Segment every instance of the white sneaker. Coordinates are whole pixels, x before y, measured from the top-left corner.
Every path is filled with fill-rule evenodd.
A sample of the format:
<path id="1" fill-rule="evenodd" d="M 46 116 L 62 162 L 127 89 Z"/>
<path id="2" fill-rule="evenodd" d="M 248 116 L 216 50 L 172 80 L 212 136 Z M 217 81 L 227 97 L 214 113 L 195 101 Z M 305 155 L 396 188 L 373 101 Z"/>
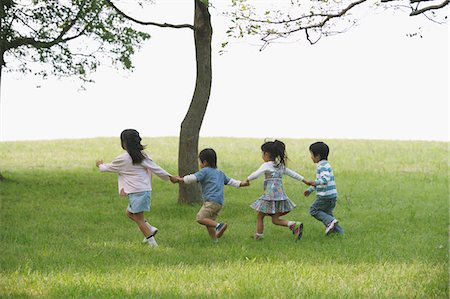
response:
<path id="1" fill-rule="evenodd" d="M 151 237 L 147 239 L 146 239 L 149 246 L 153 248 L 154 247 L 158 247 L 158 245 L 156 241 L 153 236 Z"/>
<path id="2" fill-rule="evenodd" d="M 157 230 L 159 229 L 151 225 L 145 220 L 145 222 L 149 228 L 150 230 L 151 235 L 153 236 L 157 234 L 159 230 Z"/>
<path id="3" fill-rule="evenodd" d="M 326 232 L 326 236 L 327 235 L 334 230 L 335 227 L 338 222 L 337 218 L 336 220 L 335 218 L 328 226 L 326 229 L 325 234 Z"/>
<path id="4" fill-rule="evenodd" d="M 151 225 L 146 221 L 148 220 L 145 220 L 145 222 L 149 228 L 150 230 L 151 236 L 153 237 L 158 233 L 159 229 Z M 147 243 L 147 239 L 145 236 L 143 240 L 142 239 L 142 244 L 146 244 Z"/>

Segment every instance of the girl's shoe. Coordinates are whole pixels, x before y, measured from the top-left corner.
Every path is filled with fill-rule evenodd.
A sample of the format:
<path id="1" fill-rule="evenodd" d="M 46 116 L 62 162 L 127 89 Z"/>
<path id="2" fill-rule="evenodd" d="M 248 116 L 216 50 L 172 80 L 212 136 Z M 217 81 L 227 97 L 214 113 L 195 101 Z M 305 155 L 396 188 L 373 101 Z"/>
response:
<path id="1" fill-rule="evenodd" d="M 151 236 L 154 237 L 158 232 L 159 231 L 158 228 L 154 227 L 147 222 L 147 220 L 145 220 L 146 225 L 147 225 L 150 230 Z M 144 244 L 148 243 L 147 242 L 147 238 L 145 236 L 142 242 Z"/>
<path id="2" fill-rule="evenodd" d="M 159 231 L 158 228 L 154 227 L 147 222 L 147 220 L 145 220 L 146 225 L 148 226 L 150 230 L 151 236 L 155 236 L 158 232 Z"/>
<path id="3" fill-rule="evenodd" d="M 300 226 L 303 231 L 303 224 L 300 222 L 296 222 L 288 228 L 292 231 L 293 235 L 298 236 L 300 228 Z"/>
<path id="4" fill-rule="evenodd" d="M 158 247 L 158 245 L 156 241 L 152 235 L 151 237 L 150 237 L 147 239 L 146 239 L 149 246 L 150 247 L 155 248 L 153 247 Z"/>
<path id="5" fill-rule="evenodd" d="M 300 240 L 302 236 L 303 232 L 303 224 L 304 223 L 300 222 L 298 224 L 298 230 L 296 236 L 297 234 L 297 240 Z"/>
<path id="6" fill-rule="evenodd" d="M 260 241 L 258 240 L 263 240 L 264 236 L 265 235 L 261 234 L 256 233 L 254 237 L 255 240 Z"/>

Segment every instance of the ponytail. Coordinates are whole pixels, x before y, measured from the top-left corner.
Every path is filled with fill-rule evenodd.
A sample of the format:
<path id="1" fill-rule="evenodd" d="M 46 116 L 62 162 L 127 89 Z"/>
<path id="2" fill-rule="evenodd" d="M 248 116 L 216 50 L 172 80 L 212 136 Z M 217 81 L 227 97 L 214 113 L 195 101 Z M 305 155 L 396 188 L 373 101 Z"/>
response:
<path id="1" fill-rule="evenodd" d="M 121 137 L 121 142 L 122 148 L 126 150 L 132 158 L 133 164 L 138 164 L 142 162 L 145 158 L 144 153 L 143 155 L 142 150 L 144 150 L 144 146 L 141 145 L 141 140 L 142 140 L 137 131 L 133 129 L 125 129 L 121 134 L 120 139 Z"/>
<path id="2" fill-rule="evenodd" d="M 269 154 L 271 159 L 276 162 L 277 167 L 281 165 L 285 167 L 288 159 L 285 147 L 285 145 L 282 141 L 276 140 L 274 141 L 270 141 L 266 142 L 261 146 L 261 150 L 268 153 Z"/>

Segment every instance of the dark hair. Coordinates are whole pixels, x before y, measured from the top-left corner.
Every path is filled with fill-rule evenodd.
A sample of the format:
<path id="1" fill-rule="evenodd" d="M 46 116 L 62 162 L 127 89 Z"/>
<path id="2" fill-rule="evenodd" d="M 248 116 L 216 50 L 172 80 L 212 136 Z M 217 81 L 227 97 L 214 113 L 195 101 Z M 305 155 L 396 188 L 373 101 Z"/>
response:
<path id="1" fill-rule="evenodd" d="M 266 142 L 261 146 L 261 150 L 268 153 L 269 154 L 271 159 L 276 162 L 276 166 L 283 165 L 281 166 L 286 166 L 286 163 L 288 159 L 287 154 L 285 149 L 285 145 L 282 141 L 276 140 L 274 141 L 270 141 Z"/>
<path id="2" fill-rule="evenodd" d="M 144 146 L 142 146 L 140 142 L 142 140 L 137 131 L 133 129 L 126 129 L 120 134 L 122 148 L 126 150 L 132 158 L 133 164 L 138 164 L 142 162 L 145 158 L 144 154 L 140 151 L 144 150 Z"/>
<path id="3" fill-rule="evenodd" d="M 217 168 L 217 156 L 215 151 L 211 148 L 205 148 L 207 149 L 203 149 L 199 154 L 199 159 L 201 162 L 205 161 L 207 162 L 209 167 L 213 168 Z"/>
<path id="4" fill-rule="evenodd" d="M 320 160 L 327 160 L 328 158 L 329 153 L 329 149 L 328 145 L 323 142 L 316 142 L 312 144 L 311 144 L 309 148 L 309 149 L 312 153 L 315 156 L 319 155 L 320 156 Z"/>

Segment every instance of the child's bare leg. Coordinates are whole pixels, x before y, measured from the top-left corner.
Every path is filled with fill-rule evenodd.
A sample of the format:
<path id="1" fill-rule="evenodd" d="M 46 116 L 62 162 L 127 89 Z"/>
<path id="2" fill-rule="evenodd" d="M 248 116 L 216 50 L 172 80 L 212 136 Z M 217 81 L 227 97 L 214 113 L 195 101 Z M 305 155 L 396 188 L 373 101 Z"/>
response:
<path id="1" fill-rule="evenodd" d="M 288 226 L 288 222 L 287 220 L 281 219 L 278 217 L 282 216 L 278 213 L 276 214 L 271 215 L 272 219 L 272 223 L 276 225 L 283 226 L 287 227 Z"/>
<path id="2" fill-rule="evenodd" d="M 217 239 L 216 235 L 216 231 L 215 228 L 217 224 L 214 220 L 206 218 L 202 218 L 202 219 L 197 220 L 198 223 L 204 225 L 207 229 L 208 233 L 213 240 Z"/>
<path id="3" fill-rule="evenodd" d="M 265 216 L 267 216 L 264 213 L 260 212 L 259 211 L 257 215 L 256 232 L 258 234 L 263 234 L 264 228 L 264 221 L 263 221 Z"/>
<path id="4" fill-rule="evenodd" d="M 213 240 L 216 240 L 217 238 L 216 234 L 216 230 L 215 227 L 207 226 L 206 226 L 208 233 Z"/>
<path id="5" fill-rule="evenodd" d="M 144 213 L 145 212 L 133 213 L 132 213 L 127 210 L 126 209 L 127 216 L 137 224 L 140 230 L 144 235 L 145 237 L 149 237 L 151 234 L 150 228 L 149 228 L 145 222 Z"/>

